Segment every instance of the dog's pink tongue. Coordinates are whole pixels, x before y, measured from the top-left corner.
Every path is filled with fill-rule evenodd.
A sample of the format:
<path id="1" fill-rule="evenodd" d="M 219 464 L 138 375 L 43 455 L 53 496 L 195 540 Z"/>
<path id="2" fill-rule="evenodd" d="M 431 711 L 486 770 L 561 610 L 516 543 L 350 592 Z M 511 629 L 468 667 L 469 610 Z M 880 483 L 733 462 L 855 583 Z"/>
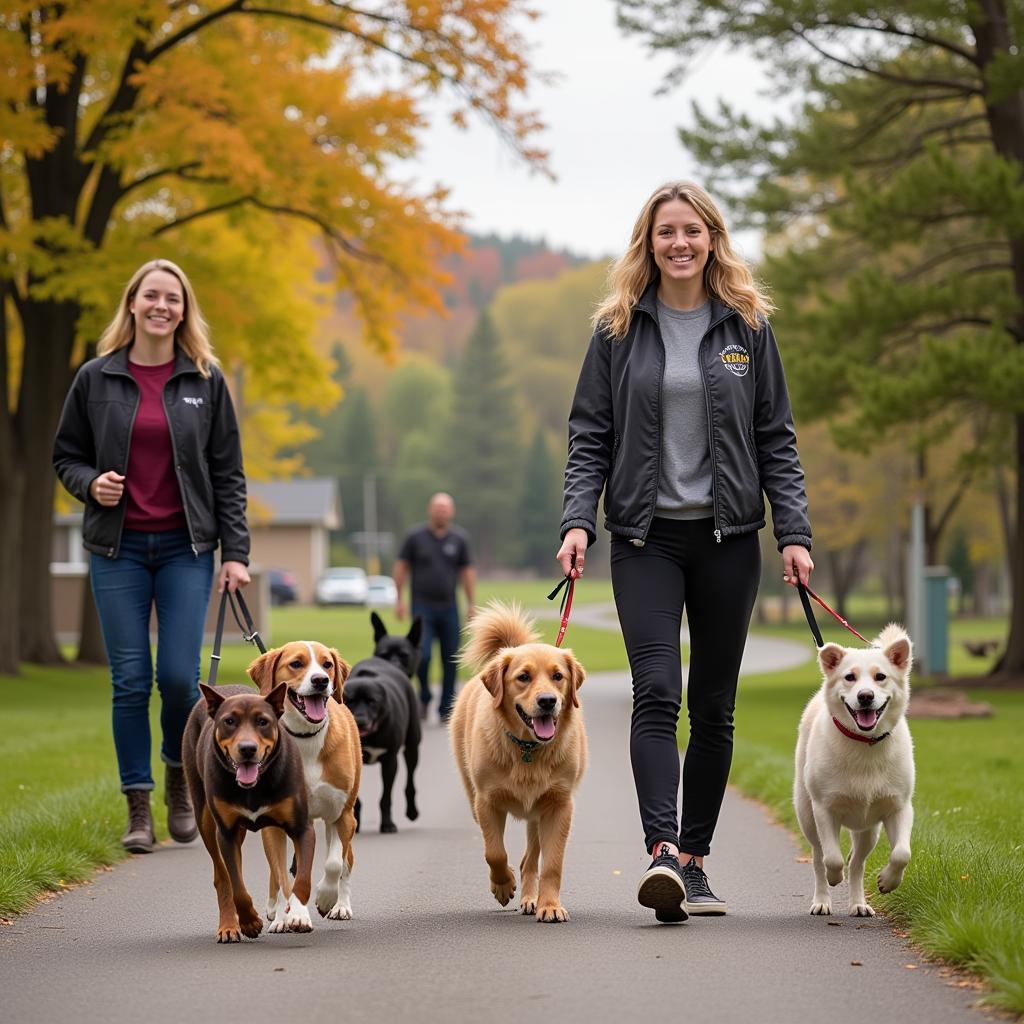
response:
<path id="1" fill-rule="evenodd" d="M 252 785 L 257 781 L 259 773 L 258 764 L 251 762 L 240 764 L 236 767 L 236 781 L 242 785 Z"/>
<path id="2" fill-rule="evenodd" d="M 533 719 L 533 726 L 535 733 L 539 739 L 548 740 L 554 736 L 555 732 L 555 721 L 553 717 L 549 716 L 541 716 Z"/>
<path id="3" fill-rule="evenodd" d="M 857 711 L 855 715 L 858 725 L 865 729 L 873 728 L 877 722 L 878 718 L 878 712 L 874 709 L 862 709 Z"/>
<path id="4" fill-rule="evenodd" d="M 305 712 L 307 717 L 310 721 L 317 722 L 322 721 L 326 714 L 327 698 L 322 695 L 305 696 Z"/>

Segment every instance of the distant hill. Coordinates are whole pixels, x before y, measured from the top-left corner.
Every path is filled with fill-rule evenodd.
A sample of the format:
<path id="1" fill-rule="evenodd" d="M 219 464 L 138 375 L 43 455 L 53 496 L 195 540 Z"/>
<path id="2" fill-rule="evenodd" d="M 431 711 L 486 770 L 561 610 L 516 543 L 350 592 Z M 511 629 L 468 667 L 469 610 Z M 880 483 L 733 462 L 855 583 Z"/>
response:
<path id="1" fill-rule="evenodd" d="M 443 267 L 452 279 L 441 293 L 446 315 L 430 314 L 404 317 L 398 353 L 419 353 L 442 365 L 452 366 L 481 310 L 491 302 L 501 287 L 526 281 L 554 279 L 567 269 L 586 263 L 587 259 L 565 250 L 551 249 L 543 239 L 468 234 L 465 252 L 446 259 Z M 357 321 L 343 296 L 333 311 L 321 322 L 318 343 L 322 352 L 329 353 L 340 343 L 351 367 L 349 381 L 363 385 L 375 394 L 387 371 L 387 362 L 360 343 Z"/>

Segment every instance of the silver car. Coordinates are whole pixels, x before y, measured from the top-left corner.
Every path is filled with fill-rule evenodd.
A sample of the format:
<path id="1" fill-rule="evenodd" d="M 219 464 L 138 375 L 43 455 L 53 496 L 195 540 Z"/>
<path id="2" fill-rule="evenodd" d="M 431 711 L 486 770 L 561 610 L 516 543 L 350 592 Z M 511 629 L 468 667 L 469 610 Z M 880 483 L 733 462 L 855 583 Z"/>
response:
<path id="1" fill-rule="evenodd" d="M 331 567 L 324 572 L 318 580 L 315 589 L 315 600 L 318 605 L 366 605 L 368 596 L 367 575 L 363 569 L 358 567 Z"/>

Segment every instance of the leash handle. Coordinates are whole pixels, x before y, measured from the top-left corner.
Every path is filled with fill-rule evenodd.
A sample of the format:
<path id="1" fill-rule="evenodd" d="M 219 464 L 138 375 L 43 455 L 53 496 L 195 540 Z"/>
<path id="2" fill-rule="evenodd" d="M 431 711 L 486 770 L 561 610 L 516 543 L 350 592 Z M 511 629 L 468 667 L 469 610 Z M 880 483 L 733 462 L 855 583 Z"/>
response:
<path id="1" fill-rule="evenodd" d="M 226 587 L 221 595 L 215 632 L 210 669 L 207 682 L 211 686 L 215 685 L 220 661 L 226 609 L 229 603 L 234 617 L 240 629 L 244 640 L 255 644 L 261 653 L 266 653 L 266 648 L 256 628 L 244 598 L 240 592 L 233 594 Z M 239 607 L 245 620 L 244 625 L 239 615 Z"/>
<path id="2" fill-rule="evenodd" d="M 811 607 L 809 597 L 817 603 L 845 628 L 859 639 L 870 646 L 870 642 L 851 626 L 848 621 L 836 612 L 811 589 L 798 580 L 797 586 L 804 612 L 813 637 L 818 648 L 824 647 L 824 641 Z"/>
<path id="3" fill-rule="evenodd" d="M 571 574 L 571 570 L 575 568 L 576 557 L 574 552 L 571 556 L 571 567 L 570 574 L 565 576 L 547 596 L 549 600 L 554 600 L 561 591 L 565 588 L 560 607 L 560 611 L 562 616 L 555 646 L 560 647 L 565 635 L 570 615 L 576 578 Z"/>

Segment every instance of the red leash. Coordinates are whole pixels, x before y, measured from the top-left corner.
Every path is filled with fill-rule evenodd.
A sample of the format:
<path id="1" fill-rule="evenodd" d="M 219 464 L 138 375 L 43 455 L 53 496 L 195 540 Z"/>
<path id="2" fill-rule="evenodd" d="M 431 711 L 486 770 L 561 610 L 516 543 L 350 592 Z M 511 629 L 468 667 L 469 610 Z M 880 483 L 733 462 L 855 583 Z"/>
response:
<path id="1" fill-rule="evenodd" d="M 837 613 L 810 588 L 799 582 L 797 586 L 807 621 L 818 647 L 824 647 L 824 642 L 808 600 L 808 595 L 843 626 L 870 647 L 870 642 L 851 626 L 848 621 Z"/>
<path id="2" fill-rule="evenodd" d="M 570 570 L 570 575 L 565 576 L 548 596 L 548 600 L 554 600 L 562 589 L 566 588 L 562 598 L 560 609 L 562 615 L 558 634 L 555 643 L 555 647 L 560 647 L 565 635 L 571 611 L 574 588 L 576 579 Z M 575 569 L 575 553 L 571 560 L 571 569 Z"/>

